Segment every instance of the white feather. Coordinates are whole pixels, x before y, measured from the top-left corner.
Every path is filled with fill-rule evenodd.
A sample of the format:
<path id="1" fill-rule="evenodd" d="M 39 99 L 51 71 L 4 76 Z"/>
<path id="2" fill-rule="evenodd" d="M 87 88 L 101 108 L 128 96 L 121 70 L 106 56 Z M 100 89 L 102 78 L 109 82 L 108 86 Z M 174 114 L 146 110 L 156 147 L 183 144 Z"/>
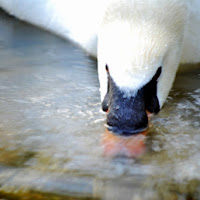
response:
<path id="1" fill-rule="evenodd" d="M 102 0 L 0 0 L 0 6 L 12 15 L 18 18 L 53 32 L 65 38 L 68 38 L 77 43 L 91 55 L 97 56 L 97 45 L 98 47 L 98 63 L 101 97 L 102 101 L 107 89 L 107 77 L 104 65 L 108 64 L 111 75 L 118 86 L 128 92 L 132 91 L 135 92 L 147 83 L 154 75 L 158 67 L 162 66 L 163 70 L 158 82 L 158 91 L 157 93 L 160 105 L 162 106 L 172 86 L 177 69 L 180 62 L 200 62 L 200 0 Z"/>

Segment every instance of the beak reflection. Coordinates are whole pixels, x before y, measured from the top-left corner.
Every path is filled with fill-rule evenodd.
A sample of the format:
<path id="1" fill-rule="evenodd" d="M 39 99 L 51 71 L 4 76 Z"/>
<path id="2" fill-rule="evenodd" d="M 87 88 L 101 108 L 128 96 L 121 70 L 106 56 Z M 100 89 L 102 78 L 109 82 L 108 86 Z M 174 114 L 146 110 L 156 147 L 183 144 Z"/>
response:
<path id="1" fill-rule="evenodd" d="M 104 134 L 103 135 L 102 139 L 102 143 L 104 154 L 105 156 L 112 157 L 123 156 L 131 158 L 137 158 L 141 156 L 145 151 L 146 150 L 145 143 L 146 139 L 147 131 L 142 132 L 138 134 L 130 136 L 127 137 L 127 136 L 116 135 L 107 129 L 106 129 Z"/>

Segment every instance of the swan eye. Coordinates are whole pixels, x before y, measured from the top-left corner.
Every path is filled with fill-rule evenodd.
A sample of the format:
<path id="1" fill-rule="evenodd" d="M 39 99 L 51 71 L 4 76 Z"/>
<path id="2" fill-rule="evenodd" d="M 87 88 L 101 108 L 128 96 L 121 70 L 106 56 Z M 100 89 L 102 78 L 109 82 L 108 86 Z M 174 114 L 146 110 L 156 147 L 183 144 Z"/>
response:
<path id="1" fill-rule="evenodd" d="M 105 68 L 107 72 L 108 74 L 109 72 L 108 65 L 106 64 Z"/>

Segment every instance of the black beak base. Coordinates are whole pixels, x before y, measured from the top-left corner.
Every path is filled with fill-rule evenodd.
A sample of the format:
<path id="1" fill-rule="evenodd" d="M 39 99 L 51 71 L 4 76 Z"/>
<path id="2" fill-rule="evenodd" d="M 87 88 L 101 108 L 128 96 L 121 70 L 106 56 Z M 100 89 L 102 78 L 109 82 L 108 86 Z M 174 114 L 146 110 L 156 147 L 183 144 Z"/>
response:
<path id="1" fill-rule="evenodd" d="M 157 80 L 161 73 L 161 68 L 160 66 L 151 81 L 135 93 L 134 91 L 130 91 L 127 95 L 126 91 L 122 91 L 115 83 L 108 72 L 108 91 L 102 103 L 102 108 L 104 111 L 108 111 L 107 118 L 107 128 L 115 134 L 120 135 L 128 136 L 143 132 L 143 131 L 147 130 L 148 126 L 148 118 L 145 110 L 151 111 L 149 112 L 155 113 L 159 112 L 160 108 L 157 96 Z"/>

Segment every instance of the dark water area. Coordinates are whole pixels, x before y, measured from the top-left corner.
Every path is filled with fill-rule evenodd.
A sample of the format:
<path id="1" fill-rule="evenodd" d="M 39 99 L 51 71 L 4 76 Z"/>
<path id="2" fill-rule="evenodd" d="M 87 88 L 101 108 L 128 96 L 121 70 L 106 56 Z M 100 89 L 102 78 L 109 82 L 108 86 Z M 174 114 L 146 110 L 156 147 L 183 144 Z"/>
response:
<path id="1" fill-rule="evenodd" d="M 55 200 L 66 199 L 147 200 L 187 200 L 200 199 L 200 65 L 186 65 L 179 71 L 173 88 L 161 112 L 150 120 L 150 128 L 147 133 L 127 138 L 118 138 L 107 132 L 105 128 L 105 115 L 101 111 L 97 65 L 96 61 L 92 59 L 81 49 L 70 42 L 13 18 L 0 11 L 0 199 L 24 199 Z M 116 156 L 120 151 L 127 156 Z"/>

